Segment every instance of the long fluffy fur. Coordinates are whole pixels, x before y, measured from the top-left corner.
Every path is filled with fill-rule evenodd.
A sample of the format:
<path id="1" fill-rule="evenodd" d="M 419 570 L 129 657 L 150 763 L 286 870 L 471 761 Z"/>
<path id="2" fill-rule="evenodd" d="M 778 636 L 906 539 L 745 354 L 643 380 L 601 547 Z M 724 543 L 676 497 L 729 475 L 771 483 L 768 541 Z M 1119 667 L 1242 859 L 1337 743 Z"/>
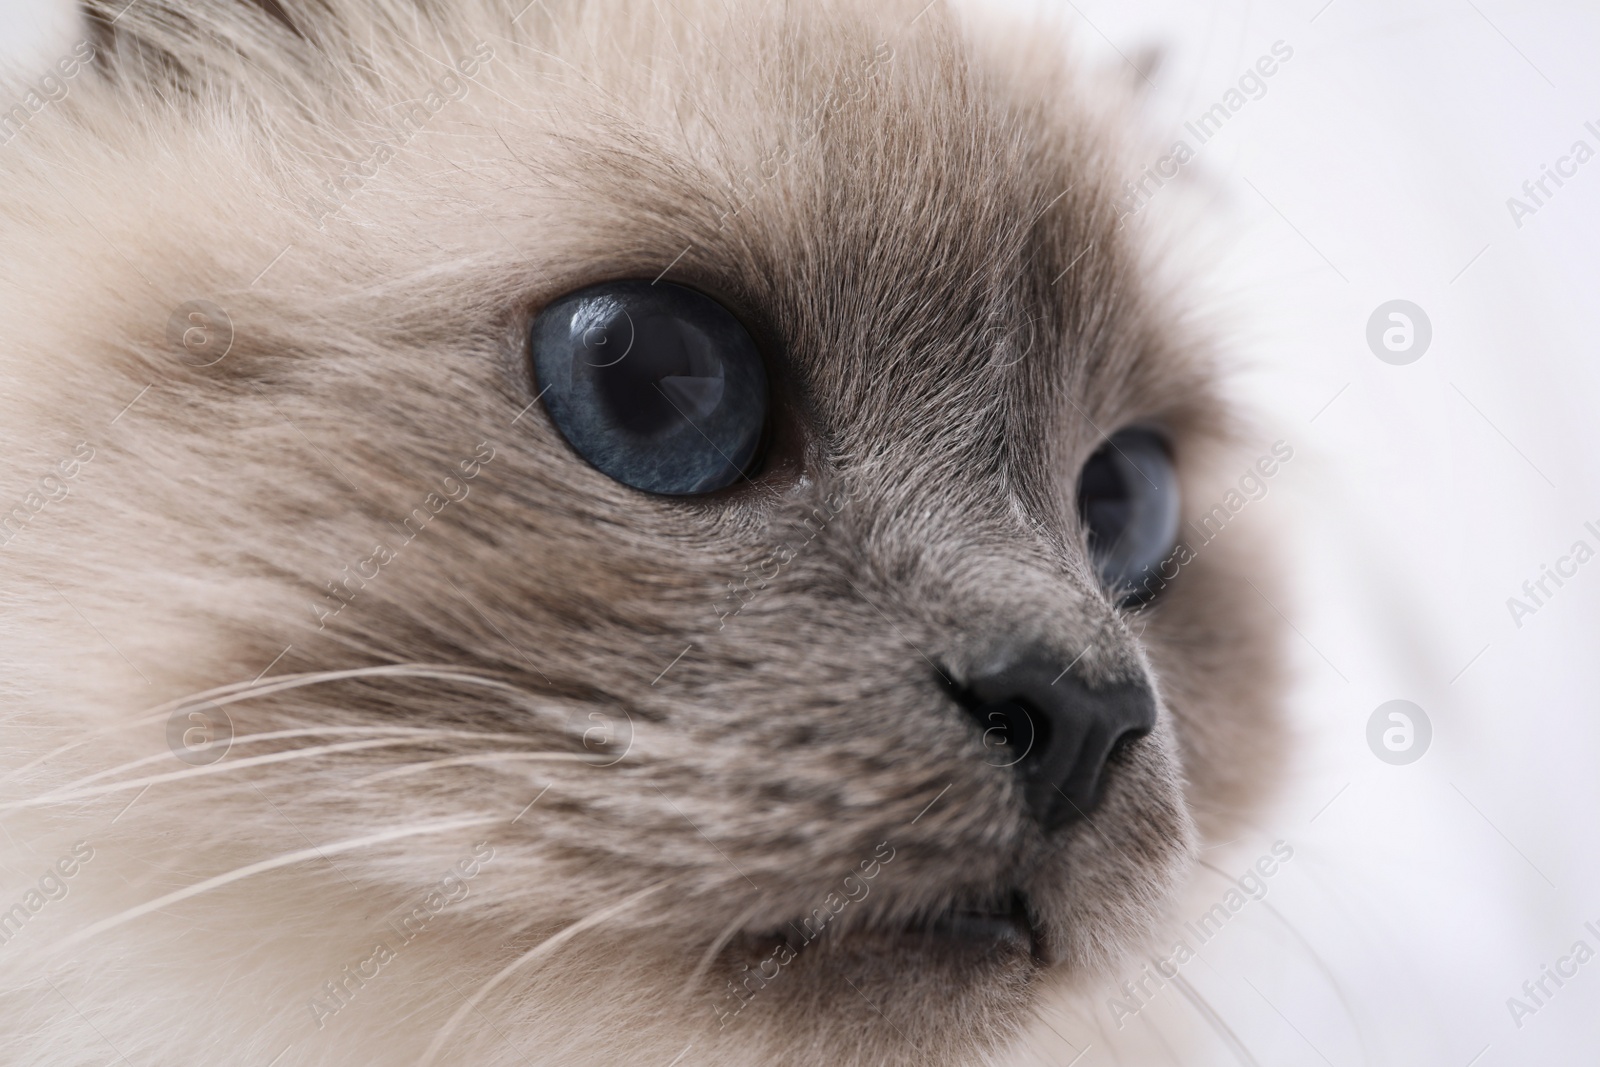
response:
<path id="1" fill-rule="evenodd" d="M 1119 612 L 1094 583 L 1074 509 L 1075 473 L 1110 428 L 1159 422 L 1175 440 L 1192 515 L 1222 497 L 1231 429 L 1207 346 L 1113 207 L 1125 110 L 1062 66 L 1053 38 L 1021 46 L 919 4 L 533 3 L 139 1 L 95 9 L 95 61 L 0 154 L 0 322 L 5 323 L 3 493 L 28 512 L 0 553 L 5 598 L 3 864 L 20 881 L 85 844 L 92 854 L 1 948 L 0 1061 L 49 1067 L 106 1062 L 185 1064 L 670 1063 L 953 1063 L 1000 1052 L 1024 1031 L 1040 998 L 1075 996 L 1150 934 L 1180 888 L 1198 840 L 1225 838 L 1273 778 L 1276 638 L 1250 545 L 1218 541 L 1140 616 Z M 571 454 L 534 400 L 522 339 L 541 302 L 598 279 L 668 275 L 739 308 L 772 358 L 780 408 L 766 474 L 711 502 L 651 499 L 611 482 Z M 1156 678 L 1162 724 L 1126 758 L 1093 821 L 1047 839 L 1023 816 L 1010 772 L 992 766 L 930 664 L 963 676 L 1012 636 L 1083 651 L 1090 678 Z M 1009 955 L 958 966 L 931 949 L 890 955 L 885 931 L 1008 884 L 1025 885 L 1059 964 L 1049 972 Z M 770 936 L 888 847 L 872 892 L 728 1021 L 725 988 L 772 947 Z M 173 724 L 231 723 L 227 758 L 190 766 L 168 750 Z M 27 496 L 50 471 L 68 491 L 35 510 Z M 392 921 L 420 905 L 429 917 L 402 943 Z"/>

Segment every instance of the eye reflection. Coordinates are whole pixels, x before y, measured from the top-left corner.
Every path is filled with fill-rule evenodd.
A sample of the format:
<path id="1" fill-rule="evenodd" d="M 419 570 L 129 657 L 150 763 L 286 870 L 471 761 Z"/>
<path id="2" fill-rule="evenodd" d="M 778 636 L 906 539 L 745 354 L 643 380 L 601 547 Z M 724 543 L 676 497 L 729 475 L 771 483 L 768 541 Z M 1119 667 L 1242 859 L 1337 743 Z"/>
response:
<path id="1" fill-rule="evenodd" d="M 1175 468 L 1165 439 L 1149 429 L 1131 428 L 1116 432 L 1086 461 L 1078 480 L 1078 508 L 1089 535 L 1089 548 L 1102 584 L 1126 600 L 1137 601 L 1148 596 L 1150 572 L 1174 549 L 1180 520 L 1180 497 Z"/>

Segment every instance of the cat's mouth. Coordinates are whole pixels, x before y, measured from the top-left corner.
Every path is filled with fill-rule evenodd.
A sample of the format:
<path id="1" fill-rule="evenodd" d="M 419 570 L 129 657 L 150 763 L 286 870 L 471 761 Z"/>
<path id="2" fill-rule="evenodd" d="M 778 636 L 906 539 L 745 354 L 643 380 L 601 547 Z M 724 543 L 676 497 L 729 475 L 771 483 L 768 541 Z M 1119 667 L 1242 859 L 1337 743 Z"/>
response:
<path id="1" fill-rule="evenodd" d="M 1002 905 L 959 905 L 924 920 L 911 923 L 901 932 L 904 939 L 932 947 L 936 945 L 959 952 L 992 952 L 1025 953 L 1036 962 L 1045 963 L 1045 944 L 1036 927 L 1025 897 L 1019 892 L 1012 892 Z"/>
<path id="2" fill-rule="evenodd" d="M 989 956 L 1025 957 L 1042 966 L 1051 962 L 1047 939 L 1041 933 L 1028 900 L 1020 890 L 1012 890 L 991 899 L 959 901 L 941 911 L 901 920 L 885 919 L 833 930 L 815 928 L 812 918 L 794 920 L 767 935 L 798 954 L 821 942 L 832 941 L 856 950 L 866 949 L 887 954 L 939 955 L 974 959 Z"/>

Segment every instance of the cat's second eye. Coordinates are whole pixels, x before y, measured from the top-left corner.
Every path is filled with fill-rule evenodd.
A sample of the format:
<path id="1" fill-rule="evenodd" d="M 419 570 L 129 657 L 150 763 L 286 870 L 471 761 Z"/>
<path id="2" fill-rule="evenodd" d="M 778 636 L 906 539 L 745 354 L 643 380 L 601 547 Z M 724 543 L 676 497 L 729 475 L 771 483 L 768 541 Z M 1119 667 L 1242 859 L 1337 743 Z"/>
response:
<path id="1" fill-rule="evenodd" d="M 749 332 L 727 309 L 702 293 L 672 284 L 629 280 L 596 284 L 558 298 L 536 315 L 530 333 L 530 356 L 536 388 L 554 424 L 581 458 L 616 481 L 648 492 L 670 495 L 700 494 L 724 488 L 742 477 L 758 456 L 767 417 L 768 385 L 763 361 Z"/>
<path id="2" fill-rule="evenodd" d="M 1078 499 L 1079 514 L 1088 532 L 1089 549 L 1102 583 L 1127 603 L 1145 599 L 1165 582 L 1150 583 L 1156 568 L 1171 554 L 1176 542 L 1180 517 L 1180 497 L 1176 472 L 1167 442 L 1155 432 L 1138 427 L 1115 432 L 1086 462 L 1079 476 Z"/>

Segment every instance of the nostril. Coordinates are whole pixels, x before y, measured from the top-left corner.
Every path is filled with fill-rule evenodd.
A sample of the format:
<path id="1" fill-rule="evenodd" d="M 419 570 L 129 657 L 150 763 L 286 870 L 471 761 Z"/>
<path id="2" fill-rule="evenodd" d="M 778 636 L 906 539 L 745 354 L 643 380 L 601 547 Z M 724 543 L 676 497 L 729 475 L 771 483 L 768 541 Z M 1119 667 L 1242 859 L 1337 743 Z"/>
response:
<path id="1" fill-rule="evenodd" d="M 1047 831 L 1085 816 L 1101 799 L 1106 768 L 1117 761 L 1116 755 L 1155 726 L 1155 696 L 1146 681 L 1092 686 L 1041 649 L 1030 649 L 1004 667 L 979 674 L 964 685 L 946 682 L 949 693 L 980 727 L 987 761 L 996 766 L 1012 767 L 1021 776 L 1025 799 L 1035 820 Z"/>

